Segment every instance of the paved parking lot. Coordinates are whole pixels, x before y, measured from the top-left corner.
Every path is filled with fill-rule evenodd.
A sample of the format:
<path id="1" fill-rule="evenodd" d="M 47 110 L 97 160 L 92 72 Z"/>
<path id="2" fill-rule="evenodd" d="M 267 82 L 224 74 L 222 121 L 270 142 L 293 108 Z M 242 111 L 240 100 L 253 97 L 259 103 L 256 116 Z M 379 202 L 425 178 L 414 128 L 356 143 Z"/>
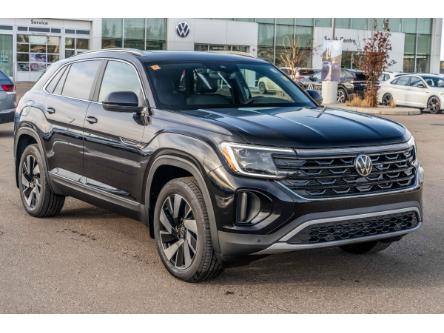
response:
<path id="1" fill-rule="evenodd" d="M 352 256 L 334 248 L 285 254 L 264 258 L 247 266 L 227 269 L 223 275 L 214 281 L 202 284 L 189 284 L 176 280 L 165 271 L 157 255 L 154 242 L 149 238 L 145 228 L 141 223 L 89 205 L 73 199 L 68 199 L 60 217 L 39 220 L 28 216 L 22 208 L 13 177 L 12 124 L 0 125 L 0 313 L 58 312 L 95 313 L 109 312 L 162 313 L 166 312 L 193 313 L 242 313 L 261 312 L 324 313 L 328 312 L 377 313 L 444 313 L 444 207 L 443 203 L 444 189 L 444 115 L 423 115 L 406 117 L 390 117 L 407 125 L 417 139 L 420 155 L 426 170 L 425 203 L 425 222 L 423 228 L 378 255 Z"/>

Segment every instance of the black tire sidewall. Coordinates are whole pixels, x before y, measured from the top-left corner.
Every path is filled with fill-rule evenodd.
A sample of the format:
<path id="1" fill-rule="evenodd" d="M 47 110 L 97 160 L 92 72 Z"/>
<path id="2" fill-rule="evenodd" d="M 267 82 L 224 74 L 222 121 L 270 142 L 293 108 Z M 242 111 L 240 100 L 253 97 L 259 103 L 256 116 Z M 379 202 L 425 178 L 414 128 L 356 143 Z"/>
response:
<path id="1" fill-rule="evenodd" d="M 337 102 L 339 102 L 339 96 L 340 96 L 339 92 L 343 92 L 342 93 L 344 97 L 344 100 L 341 102 L 339 103 L 345 103 L 347 101 L 348 97 L 346 92 L 344 88 L 338 88 Z"/>
<path id="2" fill-rule="evenodd" d="M 383 95 L 382 99 L 382 103 L 384 106 L 388 106 L 389 105 L 392 100 L 393 102 L 393 96 L 389 93 L 387 93 Z M 386 98 L 388 102 L 385 102 Z"/>
<path id="3" fill-rule="evenodd" d="M 199 201 L 198 197 L 188 185 L 188 184 L 180 179 L 176 179 L 167 183 L 160 192 L 156 202 L 154 214 L 154 234 L 155 236 L 157 249 L 163 263 L 169 272 L 176 277 L 188 281 L 192 279 L 201 269 L 206 251 L 208 251 L 206 244 L 209 233 L 205 225 L 206 223 L 208 226 L 208 220 L 205 208 Z M 179 194 L 185 199 L 192 208 L 197 224 L 198 232 L 196 254 L 190 267 L 183 269 L 178 269 L 171 264 L 164 254 L 159 235 L 160 225 L 159 217 L 160 215 L 160 211 L 165 200 L 170 194 Z"/>
<path id="4" fill-rule="evenodd" d="M 19 164 L 18 176 L 18 180 L 20 195 L 23 205 L 25 209 L 30 215 L 34 216 L 38 216 L 42 209 L 45 199 L 47 189 L 46 174 L 46 167 L 43 161 L 40 151 L 36 145 L 31 145 L 26 147 L 21 157 Z M 29 155 L 33 156 L 36 160 L 39 166 L 40 170 L 40 177 L 41 193 L 40 198 L 34 208 L 30 208 L 27 204 L 25 200 L 23 192 L 22 175 L 23 164 L 26 160 Z"/>

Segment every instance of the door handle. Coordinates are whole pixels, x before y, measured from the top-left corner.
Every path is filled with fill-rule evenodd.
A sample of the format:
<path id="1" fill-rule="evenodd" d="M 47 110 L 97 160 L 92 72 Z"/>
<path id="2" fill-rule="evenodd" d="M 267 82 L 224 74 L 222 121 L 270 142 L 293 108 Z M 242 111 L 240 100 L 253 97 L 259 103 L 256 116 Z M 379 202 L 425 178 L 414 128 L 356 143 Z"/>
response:
<path id="1" fill-rule="evenodd" d="M 96 117 L 92 116 L 87 116 L 86 119 L 90 124 L 94 124 L 98 122 L 98 119 Z"/>
<path id="2" fill-rule="evenodd" d="M 46 110 L 47 113 L 50 114 L 54 114 L 56 112 L 55 108 L 51 107 L 47 107 Z"/>

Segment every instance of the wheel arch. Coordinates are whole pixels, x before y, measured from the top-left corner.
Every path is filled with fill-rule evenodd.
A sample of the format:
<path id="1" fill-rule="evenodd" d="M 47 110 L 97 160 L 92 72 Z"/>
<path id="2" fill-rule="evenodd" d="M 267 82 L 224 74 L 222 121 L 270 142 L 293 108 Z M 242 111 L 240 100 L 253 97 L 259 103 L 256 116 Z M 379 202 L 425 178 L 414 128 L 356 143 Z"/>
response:
<path id="1" fill-rule="evenodd" d="M 26 148 L 28 146 L 32 144 L 36 144 L 41 153 L 44 165 L 46 171 L 47 169 L 46 156 L 45 156 L 42 143 L 39 136 L 33 129 L 26 127 L 18 129 L 15 135 L 14 153 L 15 159 L 15 175 L 16 185 L 18 188 L 18 172 L 21 156 Z"/>
<path id="2" fill-rule="evenodd" d="M 153 190 L 160 190 L 161 186 L 155 181 L 160 178 L 158 172 L 167 171 L 173 171 L 176 173 L 162 177 L 162 186 L 167 182 L 173 179 L 187 176 L 191 176 L 195 178 L 202 192 L 208 215 L 210 226 L 210 230 L 213 246 L 217 254 L 220 252 L 216 222 L 212 200 L 203 175 L 203 169 L 193 157 L 184 153 L 179 156 L 168 153 L 157 156 L 149 169 L 148 175 L 146 178 L 144 202 L 145 204 L 144 215 L 144 222 L 148 225 L 151 237 L 154 238 L 153 225 L 155 199 L 158 193 L 153 192 Z"/>

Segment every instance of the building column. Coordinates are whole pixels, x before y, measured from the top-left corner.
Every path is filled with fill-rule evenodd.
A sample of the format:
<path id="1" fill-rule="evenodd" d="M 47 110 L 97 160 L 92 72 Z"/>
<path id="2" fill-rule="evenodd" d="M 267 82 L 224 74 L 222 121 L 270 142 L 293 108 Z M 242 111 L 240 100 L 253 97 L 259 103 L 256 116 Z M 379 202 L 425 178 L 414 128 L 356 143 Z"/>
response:
<path id="1" fill-rule="evenodd" d="M 442 27 L 443 19 L 436 19 L 436 18 L 432 20 L 432 36 L 431 47 L 430 70 L 431 73 L 440 74 L 440 60 L 442 31 Z"/>

